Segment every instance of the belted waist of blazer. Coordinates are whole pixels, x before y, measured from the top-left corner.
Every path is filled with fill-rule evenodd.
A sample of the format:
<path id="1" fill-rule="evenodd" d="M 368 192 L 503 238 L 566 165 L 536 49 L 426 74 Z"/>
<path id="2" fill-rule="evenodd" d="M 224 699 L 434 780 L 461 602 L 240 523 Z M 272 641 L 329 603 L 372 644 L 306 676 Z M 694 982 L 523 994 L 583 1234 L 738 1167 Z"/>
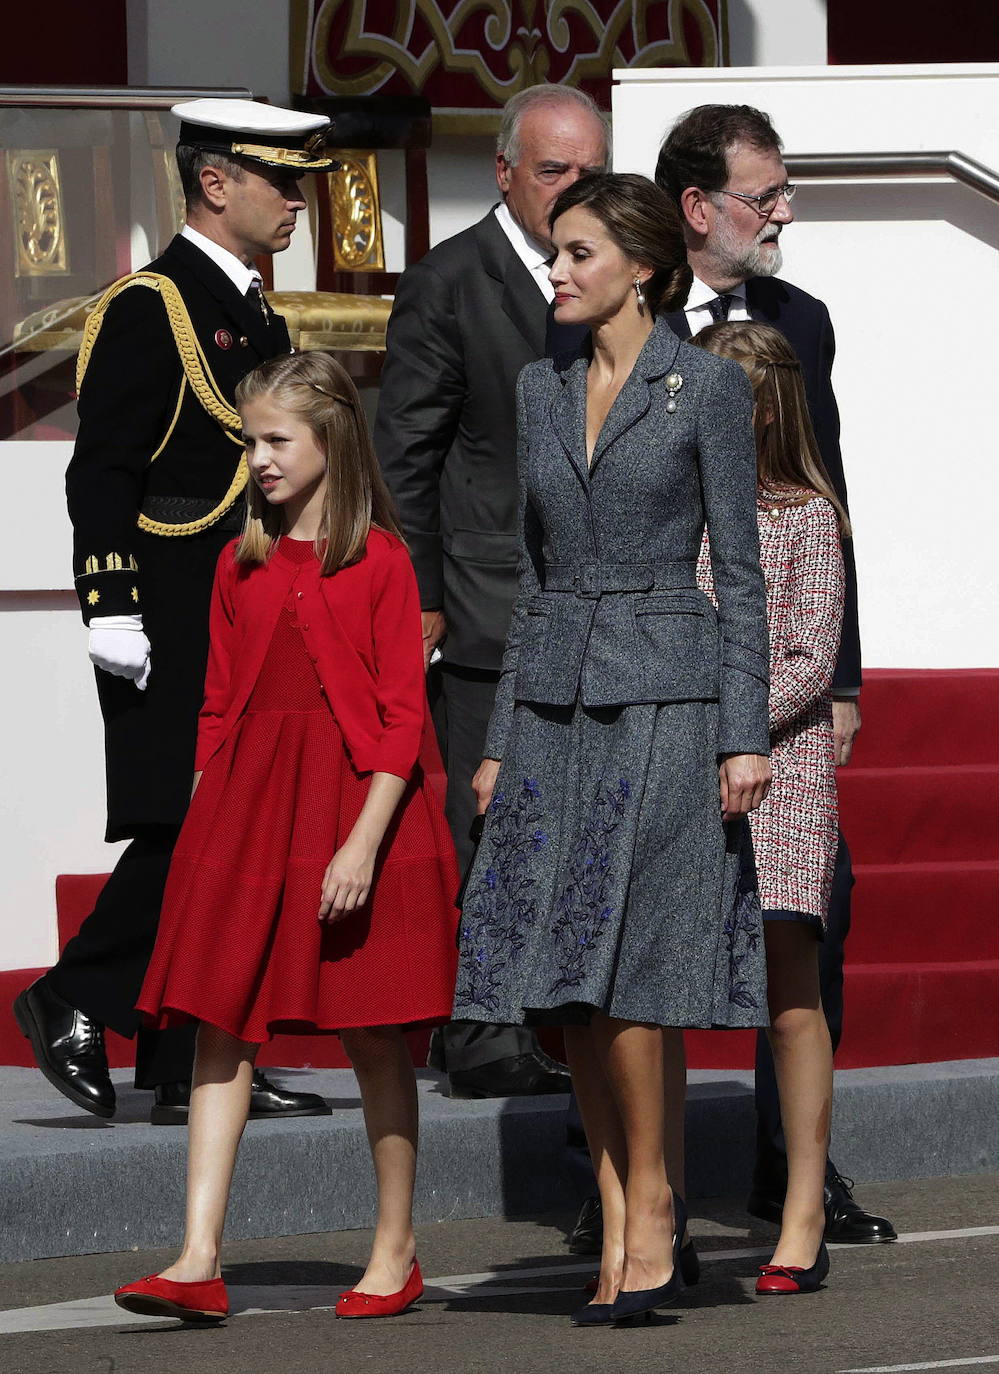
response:
<path id="1" fill-rule="evenodd" d="M 559 563 L 547 565 L 544 575 L 544 590 L 569 593 L 585 599 L 598 599 L 605 594 L 644 592 L 659 590 L 675 590 L 696 587 L 696 561 L 672 560 L 667 562 L 647 563 L 611 563 L 594 561 L 577 564 Z"/>

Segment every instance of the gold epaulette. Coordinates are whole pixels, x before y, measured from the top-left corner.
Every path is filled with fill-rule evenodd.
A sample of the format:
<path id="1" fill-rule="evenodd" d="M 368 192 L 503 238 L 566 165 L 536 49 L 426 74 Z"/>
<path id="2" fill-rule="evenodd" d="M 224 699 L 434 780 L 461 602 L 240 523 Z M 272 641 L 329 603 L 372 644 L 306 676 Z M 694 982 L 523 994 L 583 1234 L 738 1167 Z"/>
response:
<path id="1" fill-rule="evenodd" d="M 217 421 L 228 439 L 242 446 L 240 415 L 227 401 L 214 378 L 181 294 L 175 283 L 165 275 L 142 271 L 119 279 L 101 297 L 87 321 L 77 362 L 76 387 L 80 390 L 107 308 L 120 293 L 131 286 L 140 285 L 158 292 L 163 302 L 183 372 L 177 403 L 166 433 L 149 461 L 154 462 L 164 450 L 176 427 L 185 393 L 188 386 L 207 414 Z M 163 536 L 192 535 L 210 527 L 226 513 L 243 491 L 248 481 L 248 470 L 244 453 L 240 458 L 230 486 L 219 504 L 206 515 L 196 520 L 178 524 L 166 524 L 139 513 L 137 524 L 144 531 Z"/>

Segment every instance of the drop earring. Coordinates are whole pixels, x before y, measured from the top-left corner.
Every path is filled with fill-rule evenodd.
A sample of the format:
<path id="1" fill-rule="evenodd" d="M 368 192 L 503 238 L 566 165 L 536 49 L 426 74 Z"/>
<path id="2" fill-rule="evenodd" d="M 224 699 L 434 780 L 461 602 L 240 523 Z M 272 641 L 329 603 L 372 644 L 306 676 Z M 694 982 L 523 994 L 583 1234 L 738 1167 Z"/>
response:
<path id="1" fill-rule="evenodd" d="M 645 316 L 646 297 L 642 287 L 642 282 L 637 276 L 634 281 L 638 310 L 640 315 Z"/>

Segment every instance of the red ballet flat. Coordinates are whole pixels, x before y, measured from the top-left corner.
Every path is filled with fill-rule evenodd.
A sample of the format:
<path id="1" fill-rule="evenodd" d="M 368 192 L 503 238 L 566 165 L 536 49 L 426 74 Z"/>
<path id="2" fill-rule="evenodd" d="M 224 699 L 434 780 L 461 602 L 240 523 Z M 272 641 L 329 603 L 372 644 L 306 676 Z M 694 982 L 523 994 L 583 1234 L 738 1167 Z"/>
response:
<path id="1" fill-rule="evenodd" d="M 818 1291 L 829 1272 L 829 1256 L 824 1240 L 820 1246 L 815 1264 L 808 1269 L 798 1266 L 765 1265 L 760 1267 L 755 1292 L 760 1295 L 793 1294 L 812 1293 Z"/>
<path id="2" fill-rule="evenodd" d="M 121 1287 L 113 1294 L 116 1304 L 130 1312 L 146 1315 L 178 1318 L 188 1322 L 215 1322 L 224 1320 L 229 1314 L 228 1298 L 224 1282 L 221 1278 L 200 1282 L 178 1282 L 151 1275 Z"/>
<path id="3" fill-rule="evenodd" d="M 350 1289 L 341 1294 L 336 1304 L 335 1311 L 336 1318 L 357 1319 L 395 1316 L 404 1311 L 423 1295 L 424 1287 L 419 1264 L 415 1260 L 405 1286 L 395 1294 L 379 1295 L 366 1294 L 356 1289 Z"/>

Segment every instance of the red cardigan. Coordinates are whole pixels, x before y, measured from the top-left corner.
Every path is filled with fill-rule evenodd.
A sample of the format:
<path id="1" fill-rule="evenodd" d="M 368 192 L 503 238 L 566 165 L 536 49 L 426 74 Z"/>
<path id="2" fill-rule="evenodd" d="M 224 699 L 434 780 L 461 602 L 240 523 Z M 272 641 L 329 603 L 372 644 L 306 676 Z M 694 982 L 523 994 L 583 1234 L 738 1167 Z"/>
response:
<path id="1" fill-rule="evenodd" d="M 283 606 L 294 595 L 303 637 L 357 772 L 385 771 L 408 779 L 417 761 L 427 712 L 419 597 L 410 559 L 403 545 L 389 534 L 373 528 L 360 561 L 330 576 L 321 576 L 316 559 L 300 566 L 275 555 L 264 565 L 239 564 L 234 559 L 235 539 L 223 549 L 217 565 L 210 612 L 210 643 L 204 702 L 200 715 L 195 768 L 201 770 L 226 739 L 250 698 Z"/>

